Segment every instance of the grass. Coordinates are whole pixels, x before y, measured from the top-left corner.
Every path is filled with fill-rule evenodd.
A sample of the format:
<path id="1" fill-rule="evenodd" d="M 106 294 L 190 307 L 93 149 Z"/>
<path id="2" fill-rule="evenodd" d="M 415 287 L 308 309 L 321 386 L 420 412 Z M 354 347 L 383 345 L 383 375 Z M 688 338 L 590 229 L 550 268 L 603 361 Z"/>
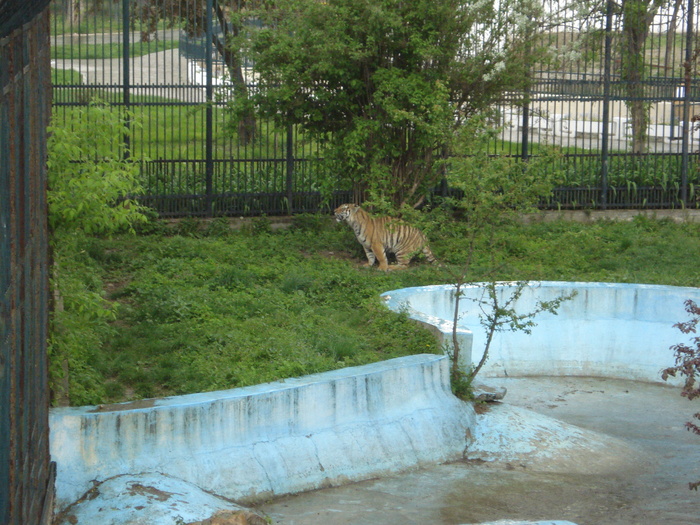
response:
<path id="1" fill-rule="evenodd" d="M 123 23 L 121 8 L 111 9 L 109 3 L 104 7 L 96 7 L 97 12 L 91 10 L 81 15 L 79 24 L 72 24 L 64 14 L 60 8 L 53 8 L 51 15 L 51 31 L 53 35 L 93 34 L 98 33 L 110 34 L 122 32 Z M 131 21 L 131 31 L 140 31 L 145 28 L 139 19 Z M 157 29 L 170 29 L 170 24 L 166 21 L 159 21 L 157 25 Z"/>
<path id="2" fill-rule="evenodd" d="M 77 71 L 72 69 L 57 69 L 51 68 L 52 80 L 52 85 L 56 86 L 63 85 L 82 85 L 82 78 L 81 74 Z"/>
<path id="3" fill-rule="evenodd" d="M 232 232 L 225 220 L 213 220 L 204 229 L 194 220 L 180 222 L 174 231 L 160 228 L 149 234 L 86 239 L 83 249 L 83 271 L 110 302 L 119 303 L 117 319 L 102 336 L 102 344 L 90 349 L 88 364 L 92 390 L 71 401 L 78 404 L 110 402 L 238 387 L 418 353 L 441 353 L 432 336 L 403 315 L 387 311 L 378 298 L 381 292 L 402 287 L 453 282 L 452 273 L 465 260 L 462 223 L 436 223 L 430 231 L 433 250 L 444 264 L 443 268 L 420 262 L 405 271 L 385 273 L 362 267 L 364 254 L 350 231 L 326 217 L 298 217 L 290 230 L 272 232 L 268 221 L 260 218 L 244 231 Z M 695 264 L 700 246 L 700 225 L 641 218 L 630 222 L 600 222 L 588 225 L 566 222 L 506 226 L 499 230 L 496 241 L 480 244 L 470 277 L 479 281 L 487 273 L 498 279 L 524 279 L 650 283 L 689 286 L 700 286 L 700 268 Z"/>
<path id="4" fill-rule="evenodd" d="M 123 44 L 119 43 L 102 43 L 100 44 L 62 45 L 52 46 L 52 59 L 72 59 L 76 60 L 81 59 L 121 59 L 123 56 Z M 132 58 L 167 50 L 177 48 L 179 44 L 178 41 L 170 40 L 157 40 L 149 42 L 137 42 L 129 44 L 129 54 Z"/>
<path id="5" fill-rule="evenodd" d="M 378 301 L 377 290 L 404 284 L 393 276 L 358 270 L 343 250 L 348 240 L 346 231 L 327 231 L 321 235 L 308 230 L 278 233 L 221 234 L 221 224 L 215 222 L 213 228 L 219 227 L 218 233 L 203 238 L 191 235 L 186 222 L 182 228 L 185 235 L 91 240 L 85 250 L 104 280 L 109 299 L 122 304 L 111 336 L 92 364 L 105 379 L 105 399 L 110 401 L 235 387 L 366 363 L 421 351 L 438 352 L 434 339 L 404 318 L 387 311 Z M 330 256 L 328 250 L 344 256 Z"/>

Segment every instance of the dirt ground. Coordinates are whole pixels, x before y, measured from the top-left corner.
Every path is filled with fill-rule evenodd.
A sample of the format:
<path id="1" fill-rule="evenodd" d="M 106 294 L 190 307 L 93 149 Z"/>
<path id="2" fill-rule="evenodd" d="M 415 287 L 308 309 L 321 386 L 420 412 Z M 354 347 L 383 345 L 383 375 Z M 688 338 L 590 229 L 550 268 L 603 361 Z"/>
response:
<path id="1" fill-rule="evenodd" d="M 508 463 L 488 463 L 477 461 L 462 461 L 368 481 L 281 498 L 257 507 L 276 524 L 297 525 L 361 525 L 468 524 L 499 520 L 568 520 L 579 525 L 700 525 L 700 492 L 688 490 L 688 482 L 700 480 L 700 438 L 687 431 L 684 426 L 700 408 L 700 403 L 681 398 L 677 387 L 616 380 L 568 377 L 564 378 L 513 378 L 484 380 L 489 384 L 508 388 L 504 403 L 523 407 L 573 425 L 621 439 L 640 452 L 621 464 L 610 459 L 611 468 L 560 470 L 526 462 Z M 585 464 L 587 451 L 581 450 L 581 459 Z"/>

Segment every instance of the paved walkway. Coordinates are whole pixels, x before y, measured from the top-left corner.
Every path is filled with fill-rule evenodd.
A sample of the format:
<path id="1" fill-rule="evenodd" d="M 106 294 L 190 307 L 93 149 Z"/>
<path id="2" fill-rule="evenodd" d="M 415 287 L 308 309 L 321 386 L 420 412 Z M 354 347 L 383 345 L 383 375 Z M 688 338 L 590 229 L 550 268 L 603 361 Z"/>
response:
<path id="1" fill-rule="evenodd" d="M 194 85 L 189 81 L 188 73 L 190 65 L 186 59 L 180 55 L 177 48 L 132 58 L 130 62 L 129 73 L 131 88 L 129 92 L 133 95 L 149 95 L 193 103 L 202 103 L 206 100 L 204 87 Z M 98 86 L 103 89 L 111 89 L 119 93 L 122 89 L 124 75 L 122 59 L 63 59 L 61 60 L 52 60 L 52 67 L 59 69 L 72 69 L 80 73 L 84 84 Z M 106 88 L 102 86 L 112 86 Z"/>

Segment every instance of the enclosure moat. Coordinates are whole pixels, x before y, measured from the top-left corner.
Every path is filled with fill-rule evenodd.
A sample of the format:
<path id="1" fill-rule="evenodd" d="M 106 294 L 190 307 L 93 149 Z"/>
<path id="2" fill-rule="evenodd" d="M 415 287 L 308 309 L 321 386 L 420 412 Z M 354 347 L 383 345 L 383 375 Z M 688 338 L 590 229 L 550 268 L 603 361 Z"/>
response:
<path id="1" fill-rule="evenodd" d="M 699 408 L 678 395 L 678 389 L 660 384 L 605 378 L 569 377 L 490 378 L 490 384 L 508 387 L 508 392 L 502 404 L 520 408 L 623 441 L 638 453 L 622 463 L 615 457 L 594 458 L 585 450 L 564 462 L 503 461 L 499 462 L 459 461 L 390 477 L 278 499 L 258 508 L 270 516 L 275 524 L 315 525 L 366 524 L 384 525 L 433 523 L 446 525 L 482 523 L 500 520 L 565 520 L 581 525 L 691 525 L 700 523 L 700 495 L 688 489 L 688 482 L 700 479 L 700 445 L 697 437 L 686 431 L 682 425 Z"/>
<path id="2" fill-rule="evenodd" d="M 459 401 L 450 391 L 448 357 L 422 354 L 240 389 L 159 399 L 145 406 L 75 407 L 51 411 L 52 453 L 57 463 L 57 502 L 71 504 L 71 523 L 90 523 L 93 516 L 124 503 L 119 495 L 108 501 L 78 497 L 93 484 L 140 474 L 156 475 L 147 493 L 161 493 L 158 483 L 177 479 L 219 496 L 253 507 L 275 523 L 316 525 L 422 523 L 469 524 L 517 520 L 559 525 L 654 524 L 688 525 L 700 523 L 700 498 L 688 485 L 700 478 L 700 440 L 684 428 L 699 406 L 680 396 L 680 377 L 664 383 L 660 372 L 675 363 L 671 346 L 684 339 L 673 323 L 685 320 L 684 302 L 690 298 L 700 303 L 700 289 L 630 284 L 531 282 L 514 307 L 527 310 L 538 301 L 571 294 L 555 314 L 542 313 L 531 333 L 499 333 L 481 376 L 488 386 L 508 391 L 503 401 L 479 405 Z M 483 336 L 479 331 L 479 309 L 464 309 L 454 327 L 455 286 L 443 285 L 396 290 L 382 294 L 386 305 L 430 326 L 444 342 L 452 339 L 453 327 L 463 349 L 462 367 L 481 359 Z M 465 304 L 484 291 L 481 285 L 466 287 Z M 514 284 L 502 282 L 497 293 L 507 296 Z M 163 512 L 176 512 L 162 502 L 152 502 Z"/>

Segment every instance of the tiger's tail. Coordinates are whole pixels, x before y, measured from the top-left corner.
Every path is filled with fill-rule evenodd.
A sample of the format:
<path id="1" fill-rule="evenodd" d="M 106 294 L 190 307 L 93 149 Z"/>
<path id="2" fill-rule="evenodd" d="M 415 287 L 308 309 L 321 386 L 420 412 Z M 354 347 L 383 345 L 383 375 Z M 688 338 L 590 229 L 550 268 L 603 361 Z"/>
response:
<path id="1" fill-rule="evenodd" d="M 426 258 L 431 264 L 435 264 L 438 263 L 438 262 L 436 258 L 427 244 L 425 244 L 422 249 L 422 253 L 424 254 Z"/>

